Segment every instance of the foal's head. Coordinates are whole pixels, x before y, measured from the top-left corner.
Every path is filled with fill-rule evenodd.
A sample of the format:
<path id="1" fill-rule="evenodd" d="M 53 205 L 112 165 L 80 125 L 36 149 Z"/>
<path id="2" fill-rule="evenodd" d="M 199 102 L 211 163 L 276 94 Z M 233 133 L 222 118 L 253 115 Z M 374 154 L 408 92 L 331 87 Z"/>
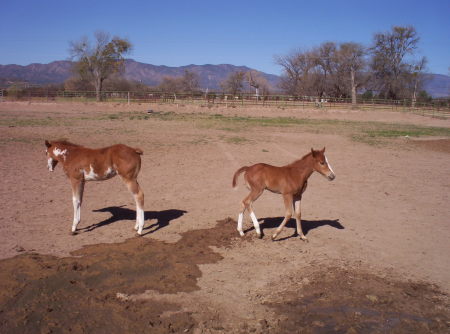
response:
<path id="1" fill-rule="evenodd" d="M 324 176 L 330 181 L 334 180 L 335 179 L 335 175 L 325 155 L 325 147 L 321 150 L 317 150 L 317 151 L 311 148 L 311 152 L 313 159 L 314 162 L 313 169 L 318 172 Z"/>
<path id="2" fill-rule="evenodd" d="M 57 164 L 61 159 L 65 160 L 66 158 L 67 152 L 67 148 L 60 147 L 57 142 L 50 142 L 46 140 L 45 141 L 46 151 L 48 166 L 49 171 L 53 171 Z"/>

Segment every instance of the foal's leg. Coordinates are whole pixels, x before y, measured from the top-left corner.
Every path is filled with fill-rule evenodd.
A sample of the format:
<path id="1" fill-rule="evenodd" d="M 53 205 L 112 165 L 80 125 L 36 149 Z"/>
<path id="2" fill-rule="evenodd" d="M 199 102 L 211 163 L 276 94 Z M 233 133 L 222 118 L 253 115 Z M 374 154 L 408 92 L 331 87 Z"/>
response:
<path id="1" fill-rule="evenodd" d="M 303 233 L 301 225 L 301 196 L 299 197 L 294 198 L 294 207 L 295 211 L 294 215 L 296 220 L 296 224 L 297 234 L 300 235 L 300 238 L 305 241 L 308 241 L 306 237 Z"/>
<path id="2" fill-rule="evenodd" d="M 144 194 L 138 183 L 136 179 L 129 180 L 127 179 L 123 179 L 126 184 L 130 192 L 132 193 L 135 200 L 136 206 L 136 223 L 134 229 L 138 231 L 136 232 L 141 236 L 144 224 Z"/>
<path id="3" fill-rule="evenodd" d="M 285 206 L 285 215 L 284 219 L 280 225 L 276 230 L 272 237 L 273 241 L 279 234 L 282 230 L 286 224 L 291 218 L 292 217 L 293 201 L 293 196 L 290 194 L 283 194 L 283 198 Z"/>
<path id="4" fill-rule="evenodd" d="M 262 238 L 262 236 L 259 223 L 255 214 L 252 207 L 252 203 L 258 199 L 262 193 L 264 189 L 252 189 L 249 195 L 244 199 L 243 204 L 246 209 L 248 209 L 249 213 L 250 216 L 256 232 L 258 236 L 258 238 Z"/>
<path id="5" fill-rule="evenodd" d="M 77 226 L 80 221 L 80 214 L 84 188 L 84 180 L 72 179 L 71 178 L 72 194 L 72 198 L 74 211 L 74 215 L 72 229 L 72 234 L 76 233 Z"/>
<path id="6" fill-rule="evenodd" d="M 243 216 L 246 209 L 242 201 L 242 209 L 238 216 L 238 218 L 237 229 L 240 235 L 240 236 L 244 236 L 243 227 Z"/>
<path id="7" fill-rule="evenodd" d="M 261 194 L 262 194 L 263 190 L 260 190 L 252 189 L 249 195 L 245 197 L 243 201 L 242 202 L 242 210 L 239 214 L 238 221 L 238 225 L 237 229 L 242 237 L 244 235 L 243 228 L 243 215 L 246 209 L 248 209 L 251 218 L 258 237 L 261 238 L 262 236 L 260 228 L 259 223 L 254 212 L 251 203 L 258 199 Z"/>

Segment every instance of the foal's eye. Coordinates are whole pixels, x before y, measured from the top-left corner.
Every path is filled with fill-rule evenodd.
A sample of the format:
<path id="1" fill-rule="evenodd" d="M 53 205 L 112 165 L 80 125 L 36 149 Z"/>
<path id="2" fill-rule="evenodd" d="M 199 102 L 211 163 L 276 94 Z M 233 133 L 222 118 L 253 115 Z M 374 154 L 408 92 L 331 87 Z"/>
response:
<path id="1" fill-rule="evenodd" d="M 325 165 L 325 162 L 321 161 L 323 162 L 320 162 L 321 165 Z"/>

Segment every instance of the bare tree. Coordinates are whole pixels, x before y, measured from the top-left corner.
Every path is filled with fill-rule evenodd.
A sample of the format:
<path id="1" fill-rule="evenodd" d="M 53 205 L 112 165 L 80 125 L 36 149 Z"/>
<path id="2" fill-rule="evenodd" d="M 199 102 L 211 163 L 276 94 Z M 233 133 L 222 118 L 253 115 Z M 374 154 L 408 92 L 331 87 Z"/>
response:
<path id="1" fill-rule="evenodd" d="M 236 95 L 242 91 L 244 87 L 245 72 L 241 71 L 237 71 L 230 74 L 225 80 L 221 82 L 221 86 L 224 91 L 231 94 Z"/>
<path id="2" fill-rule="evenodd" d="M 372 54 L 371 67 L 378 84 L 378 90 L 387 98 L 391 98 L 395 99 L 400 98 L 404 90 L 406 84 L 405 79 L 411 78 L 409 77 L 411 66 L 406 59 L 408 55 L 413 55 L 417 47 L 419 40 L 418 35 L 414 27 L 410 26 L 403 27 L 399 26 L 394 26 L 390 32 L 382 33 L 378 33 L 374 35 L 374 41 L 371 50 Z"/>
<path id="3" fill-rule="evenodd" d="M 318 96 L 321 97 L 325 95 L 330 95 L 332 88 L 332 77 L 336 70 L 336 64 L 335 66 L 336 59 L 337 47 L 334 42 L 326 42 L 321 44 L 318 48 L 312 50 L 310 57 L 312 57 L 312 61 L 314 62 L 315 81 L 314 86 Z"/>
<path id="4" fill-rule="evenodd" d="M 181 90 L 181 81 L 179 77 L 176 77 L 167 76 L 163 77 L 161 82 L 158 86 L 158 90 L 159 89 L 163 92 L 169 93 L 173 93 L 180 92 Z"/>
<path id="5" fill-rule="evenodd" d="M 261 93 L 264 95 L 269 93 L 269 86 L 267 80 L 260 74 L 262 73 L 254 70 L 251 70 L 246 73 L 246 81 L 248 82 L 249 86 L 255 89 L 255 94 L 258 98 Z"/>
<path id="6" fill-rule="evenodd" d="M 294 51 L 287 55 L 283 56 L 275 56 L 275 62 L 282 67 L 283 71 L 281 78 L 280 88 L 282 88 L 287 94 L 294 95 L 306 95 L 310 93 L 310 83 L 309 78 L 310 72 L 314 67 L 314 61 L 315 57 L 311 55 L 311 52 Z"/>
<path id="7" fill-rule="evenodd" d="M 78 76 L 73 76 L 69 78 L 64 82 L 64 89 L 67 91 L 91 91 L 95 89 L 92 83 L 92 82 L 89 81 Z"/>
<path id="8" fill-rule="evenodd" d="M 189 71 L 190 70 L 185 70 L 183 76 L 174 77 L 172 76 L 165 76 L 162 80 L 158 87 L 161 91 L 175 93 L 179 92 L 190 93 L 194 92 L 199 90 L 199 77 L 197 73 Z"/>
<path id="9" fill-rule="evenodd" d="M 352 105 L 355 106 L 356 104 L 356 96 L 358 87 L 365 81 L 362 78 L 363 76 L 361 72 L 365 69 L 366 62 L 364 57 L 366 53 L 365 49 L 363 45 L 356 43 L 350 42 L 348 43 L 343 43 L 339 46 L 339 50 L 337 56 L 338 61 L 337 62 L 339 67 L 344 71 L 345 75 L 349 78 L 351 95 L 352 101 Z"/>
<path id="10" fill-rule="evenodd" d="M 200 86 L 199 85 L 199 77 L 197 73 L 187 70 L 185 70 L 183 75 L 180 79 L 180 83 L 181 89 L 184 92 L 191 92 L 198 91 Z"/>
<path id="11" fill-rule="evenodd" d="M 426 68 L 427 61 L 426 57 L 422 57 L 419 61 L 412 65 L 411 73 L 412 79 L 412 107 L 415 107 L 417 99 L 417 95 L 420 89 L 423 84 L 424 78 L 424 72 Z"/>
<path id="12" fill-rule="evenodd" d="M 93 45 L 86 36 L 79 41 L 75 42 L 70 42 L 70 52 L 72 59 L 76 59 L 75 70 L 82 78 L 91 82 L 95 88 L 97 101 L 101 101 L 101 95 L 103 82 L 110 76 L 123 70 L 124 62 L 123 55 L 127 53 L 131 50 L 131 43 L 125 39 L 117 37 L 111 38 L 109 34 L 98 30 L 94 35 L 96 40 Z"/>

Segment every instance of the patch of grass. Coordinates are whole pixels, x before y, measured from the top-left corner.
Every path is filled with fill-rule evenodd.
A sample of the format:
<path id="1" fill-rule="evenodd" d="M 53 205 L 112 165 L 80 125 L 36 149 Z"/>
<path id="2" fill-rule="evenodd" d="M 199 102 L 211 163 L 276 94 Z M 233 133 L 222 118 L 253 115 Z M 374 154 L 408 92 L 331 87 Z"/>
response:
<path id="1" fill-rule="evenodd" d="M 236 137 L 225 137 L 223 138 L 225 142 L 233 144 L 241 144 L 250 142 L 250 140 L 244 137 L 240 137 L 234 136 Z"/>
<path id="2" fill-rule="evenodd" d="M 201 145 L 208 144 L 210 141 L 210 139 L 206 137 L 199 137 L 197 138 L 187 142 L 187 144 L 196 145 Z"/>
<path id="3" fill-rule="evenodd" d="M 144 115 L 135 115 L 137 116 L 133 115 L 129 116 L 128 119 L 133 120 L 147 120 L 151 117 L 150 116 L 146 114 Z"/>
<path id="4" fill-rule="evenodd" d="M 443 128 L 411 125 L 405 124 L 396 124 L 380 122 L 366 122 L 335 120 L 312 119 L 285 117 L 272 117 L 226 116 L 219 114 L 208 115 L 203 113 L 198 114 L 155 113 L 154 117 L 165 120 L 185 120 L 194 121 L 196 125 L 202 128 L 213 128 L 230 132 L 238 132 L 250 127 L 294 127 L 300 131 L 319 134 L 334 134 L 348 136 L 355 141 L 362 142 L 372 145 L 375 145 L 389 139 L 407 136 L 411 137 L 430 136 L 441 136 L 450 137 L 450 128 Z M 239 139 L 244 137 L 232 137 L 231 142 L 245 142 Z"/>
<path id="5" fill-rule="evenodd" d="M 404 137 L 408 136 L 410 137 L 433 136 L 450 136 L 450 129 L 444 128 L 426 127 L 404 126 L 394 125 L 387 128 L 383 128 L 372 130 L 366 130 L 365 132 L 367 136 L 372 137 L 382 137 L 387 138 L 400 137 Z"/>
<path id="6" fill-rule="evenodd" d="M 39 126 L 56 126 L 60 124 L 61 121 L 62 120 L 48 117 L 46 118 L 41 118 L 19 119 L 15 118 L 5 119 L 1 119 L 0 122 L 0 126 L 17 127 Z"/>
<path id="7" fill-rule="evenodd" d="M 153 120 L 162 121 L 190 122 L 196 128 L 222 130 L 236 135 L 230 137 L 224 136 L 220 139 L 229 143 L 242 144 L 251 141 L 241 135 L 236 136 L 251 128 L 258 127 L 292 128 L 288 131 L 312 133 L 328 135 L 329 134 L 346 136 L 354 141 L 374 145 L 386 143 L 394 139 L 407 136 L 412 137 L 430 136 L 450 137 L 450 128 L 433 127 L 404 124 L 396 124 L 381 122 L 367 122 L 336 120 L 283 117 L 226 116 L 218 113 L 211 114 L 205 113 L 177 113 L 172 111 L 166 112 L 155 111 L 151 113 L 147 113 L 140 111 L 133 111 L 129 112 L 105 113 L 100 114 L 96 113 L 75 117 L 12 118 L 0 118 L 0 126 L 6 127 L 51 126 L 72 126 L 81 124 L 85 125 L 91 121 L 149 121 Z M 206 140 L 196 139 L 191 144 L 203 144 Z M 122 128 L 126 131 L 126 125 Z M 105 132 L 111 131 L 105 128 Z"/>
<path id="8" fill-rule="evenodd" d="M 404 124 L 397 124 L 385 123 L 369 122 L 367 123 L 361 123 L 351 136 L 352 140 L 365 143 L 371 145 L 380 145 L 392 139 L 406 137 L 421 137 L 425 136 L 436 137 L 434 136 L 443 137 L 450 137 L 450 128 L 432 127 L 420 126 Z"/>
<path id="9" fill-rule="evenodd" d="M 37 142 L 38 140 L 33 138 L 15 137 L 13 138 L 6 138 L 0 139 L 0 145 L 4 145 L 12 143 L 23 143 L 28 144 Z"/>
<path id="10" fill-rule="evenodd" d="M 238 132 L 243 130 L 242 128 L 234 127 L 221 127 L 217 129 L 230 132 Z"/>
<path id="11" fill-rule="evenodd" d="M 175 120 L 181 120 L 185 119 L 184 115 L 180 114 L 176 114 L 175 112 L 154 112 L 149 114 L 149 119 L 157 119 L 166 121 Z"/>

